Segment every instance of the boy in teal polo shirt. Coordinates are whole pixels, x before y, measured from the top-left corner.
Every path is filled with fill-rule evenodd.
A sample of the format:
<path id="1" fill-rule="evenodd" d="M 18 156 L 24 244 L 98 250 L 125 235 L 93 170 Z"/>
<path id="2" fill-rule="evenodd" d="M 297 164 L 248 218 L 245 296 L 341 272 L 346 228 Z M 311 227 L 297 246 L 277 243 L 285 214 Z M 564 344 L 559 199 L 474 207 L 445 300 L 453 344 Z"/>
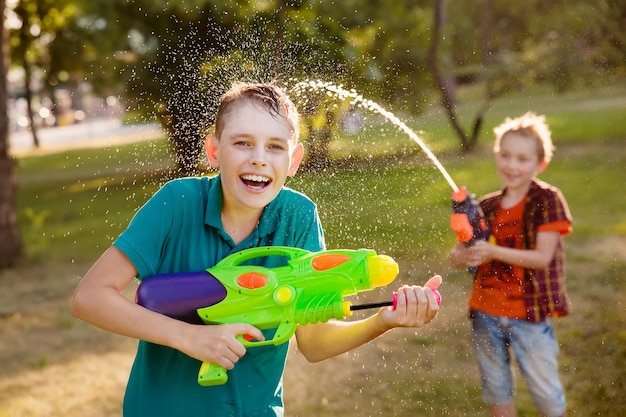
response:
<path id="1" fill-rule="evenodd" d="M 236 337 L 244 333 L 262 341 L 265 337 L 260 330 L 246 323 L 210 326 L 187 323 L 153 312 L 126 299 L 120 293 L 133 279 L 158 274 L 203 270 L 213 266 L 229 254 L 251 247 L 275 245 L 318 251 L 325 249 L 323 233 L 315 204 L 305 196 L 284 186 L 287 177 L 295 175 L 303 155 L 303 146 L 298 141 L 298 115 L 294 105 L 282 90 L 271 84 L 237 84 L 223 96 L 216 116 L 215 135 L 207 137 L 206 150 L 210 164 L 221 172 L 213 178 L 184 178 L 168 182 L 137 212 L 128 227 L 87 273 L 77 288 L 72 301 L 72 311 L 75 316 L 103 329 L 140 340 L 124 399 L 124 417 L 251 416 L 283 416 L 282 378 L 289 344 L 256 348 L 247 351 Z M 367 319 L 351 322 L 336 321 L 298 327 L 296 337 L 299 349 L 309 361 L 320 361 L 353 349 L 395 327 L 420 327 L 437 316 L 438 308 L 434 293 L 442 279 L 436 275 L 423 286 L 404 286 L 399 289 L 396 309 L 383 308 Z M 215 363 L 229 370 L 229 381 L 223 385 L 204 387 L 196 383 L 200 361 Z M 267 257 L 263 262 L 268 266 L 272 259 Z"/>

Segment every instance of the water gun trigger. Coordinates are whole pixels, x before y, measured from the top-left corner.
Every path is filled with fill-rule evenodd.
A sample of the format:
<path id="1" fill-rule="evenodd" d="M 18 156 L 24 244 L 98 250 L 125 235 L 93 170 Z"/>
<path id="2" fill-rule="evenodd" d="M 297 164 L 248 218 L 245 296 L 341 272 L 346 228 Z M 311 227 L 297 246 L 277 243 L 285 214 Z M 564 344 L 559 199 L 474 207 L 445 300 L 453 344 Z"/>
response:
<path id="1" fill-rule="evenodd" d="M 291 336 L 295 330 L 296 323 L 293 321 L 283 320 L 277 329 L 272 339 L 268 340 L 258 340 L 253 336 L 246 334 L 236 336 L 244 346 L 249 347 L 269 345 L 279 345 L 286 342 Z M 226 369 L 216 364 L 209 362 L 203 362 L 198 373 L 197 381 L 200 386 L 213 386 L 225 384 L 228 380 L 228 375 Z"/>
<path id="2" fill-rule="evenodd" d="M 273 345 L 277 346 L 288 341 L 294 333 L 297 325 L 296 321 L 282 320 L 279 325 L 275 330 L 271 339 L 259 340 L 250 335 L 241 335 L 237 337 L 246 348 L 251 347 Z"/>

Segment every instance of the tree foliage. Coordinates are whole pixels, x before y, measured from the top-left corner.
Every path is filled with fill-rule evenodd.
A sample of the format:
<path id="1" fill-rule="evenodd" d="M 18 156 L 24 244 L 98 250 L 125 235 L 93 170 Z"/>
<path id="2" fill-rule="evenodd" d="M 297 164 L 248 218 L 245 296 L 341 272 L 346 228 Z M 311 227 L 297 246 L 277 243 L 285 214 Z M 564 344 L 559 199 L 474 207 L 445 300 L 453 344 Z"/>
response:
<path id="1" fill-rule="evenodd" d="M 115 77 L 111 75 L 110 66 L 106 64 L 114 50 L 105 29 L 104 9 L 101 3 L 84 0 L 19 0 L 10 11 L 17 24 L 10 32 L 10 45 L 12 65 L 22 67 L 24 77 L 21 95 L 26 99 L 35 146 L 38 146 L 37 125 L 32 121 L 36 110 L 43 97 L 51 101 L 53 112 L 58 111 L 55 92 L 59 88 L 69 88 L 78 96 L 78 85 L 88 84 L 99 92 L 106 83 L 115 83 Z"/>
<path id="2" fill-rule="evenodd" d="M 511 90 L 520 90 L 535 82 L 552 85 L 556 92 L 563 92 L 578 85 L 602 82 L 624 72 L 626 68 L 626 19 L 626 2 L 622 0 L 602 0 L 595 2 L 580 0 L 557 0 L 553 1 L 533 0 L 521 3 L 513 3 L 497 0 L 482 0 L 471 9 L 466 3 L 435 0 L 435 26 L 431 62 L 432 71 L 451 125 L 459 138 L 463 150 L 471 150 L 477 142 L 482 120 L 493 99 Z M 482 83 L 485 88 L 483 103 L 477 103 L 471 132 L 464 131 L 456 110 L 455 90 L 456 83 L 444 82 L 443 66 L 447 66 L 456 74 L 455 81 L 460 82 Z M 442 16 L 436 12 L 443 9 L 448 12 L 445 27 L 441 27 Z M 446 61 L 442 62 L 440 55 L 444 55 Z"/>
<path id="3" fill-rule="evenodd" d="M 430 99 L 432 88 L 446 81 L 446 99 L 463 148 L 471 148 L 478 135 L 479 122 L 492 99 L 509 90 L 522 88 L 530 82 L 550 83 L 559 92 L 593 79 L 597 72 L 624 71 L 625 29 L 624 0 L 557 0 L 550 2 L 539 0 L 513 4 L 504 0 L 482 0 L 473 8 L 462 2 L 415 0 L 400 0 L 386 3 L 361 0 L 334 2 L 319 0 L 279 0 L 257 1 L 186 0 L 174 2 L 166 0 L 19 0 L 17 8 L 25 25 L 13 33 L 12 49 L 15 62 L 40 73 L 50 89 L 62 83 L 87 80 L 99 90 L 119 91 L 133 107 L 159 119 L 168 130 L 181 169 L 191 173 L 201 156 L 201 142 L 211 121 L 217 99 L 233 80 L 264 81 L 278 79 L 285 83 L 312 78 L 343 84 L 396 111 L 417 114 Z M 485 97 L 473 122 L 474 132 L 464 133 L 454 109 L 456 104 L 455 85 L 467 82 L 482 82 L 485 86 Z M 319 124 L 318 110 L 307 121 L 311 137 L 331 130 Z M 444 4 L 447 13 L 445 26 L 435 33 L 437 4 Z M 442 76 L 438 84 L 432 70 L 436 62 Z M 329 120 L 338 120 L 339 116 L 326 109 Z M 437 41 L 438 49 L 434 59 L 431 46 Z"/>

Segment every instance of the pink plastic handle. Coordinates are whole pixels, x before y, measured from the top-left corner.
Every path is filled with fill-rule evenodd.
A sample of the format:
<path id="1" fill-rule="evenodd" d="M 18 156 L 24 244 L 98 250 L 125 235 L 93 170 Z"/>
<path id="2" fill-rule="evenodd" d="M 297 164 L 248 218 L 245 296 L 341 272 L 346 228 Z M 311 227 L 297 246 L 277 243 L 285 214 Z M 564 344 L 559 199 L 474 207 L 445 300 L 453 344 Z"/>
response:
<path id="1" fill-rule="evenodd" d="M 392 310 L 395 310 L 396 304 L 397 306 L 398 297 L 398 293 L 396 292 L 394 292 L 392 296 L 392 301 L 393 303 Z M 442 298 L 440 293 L 436 290 L 432 290 L 436 298 L 437 304 L 440 305 L 441 303 Z"/>

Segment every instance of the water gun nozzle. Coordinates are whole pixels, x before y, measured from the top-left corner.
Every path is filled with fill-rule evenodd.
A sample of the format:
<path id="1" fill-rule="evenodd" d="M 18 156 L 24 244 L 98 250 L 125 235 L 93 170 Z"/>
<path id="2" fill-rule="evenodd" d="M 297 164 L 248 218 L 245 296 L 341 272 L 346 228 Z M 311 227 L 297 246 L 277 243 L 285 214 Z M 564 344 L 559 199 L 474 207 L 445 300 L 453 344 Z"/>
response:
<path id="1" fill-rule="evenodd" d="M 459 203 L 464 202 L 467 198 L 468 194 L 466 189 L 462 187 L 452 193 L 452 198 L 454 202 Z"/>
<path id="2" fill-rule="evenodd" d="M 397 276 L 399 272 L 399 268 L 394 259 L 386 255 L 378 255 L 368 258 L 368 269 L 372 286 L 376 287 L 385 286 L 392 282 Z"/>

